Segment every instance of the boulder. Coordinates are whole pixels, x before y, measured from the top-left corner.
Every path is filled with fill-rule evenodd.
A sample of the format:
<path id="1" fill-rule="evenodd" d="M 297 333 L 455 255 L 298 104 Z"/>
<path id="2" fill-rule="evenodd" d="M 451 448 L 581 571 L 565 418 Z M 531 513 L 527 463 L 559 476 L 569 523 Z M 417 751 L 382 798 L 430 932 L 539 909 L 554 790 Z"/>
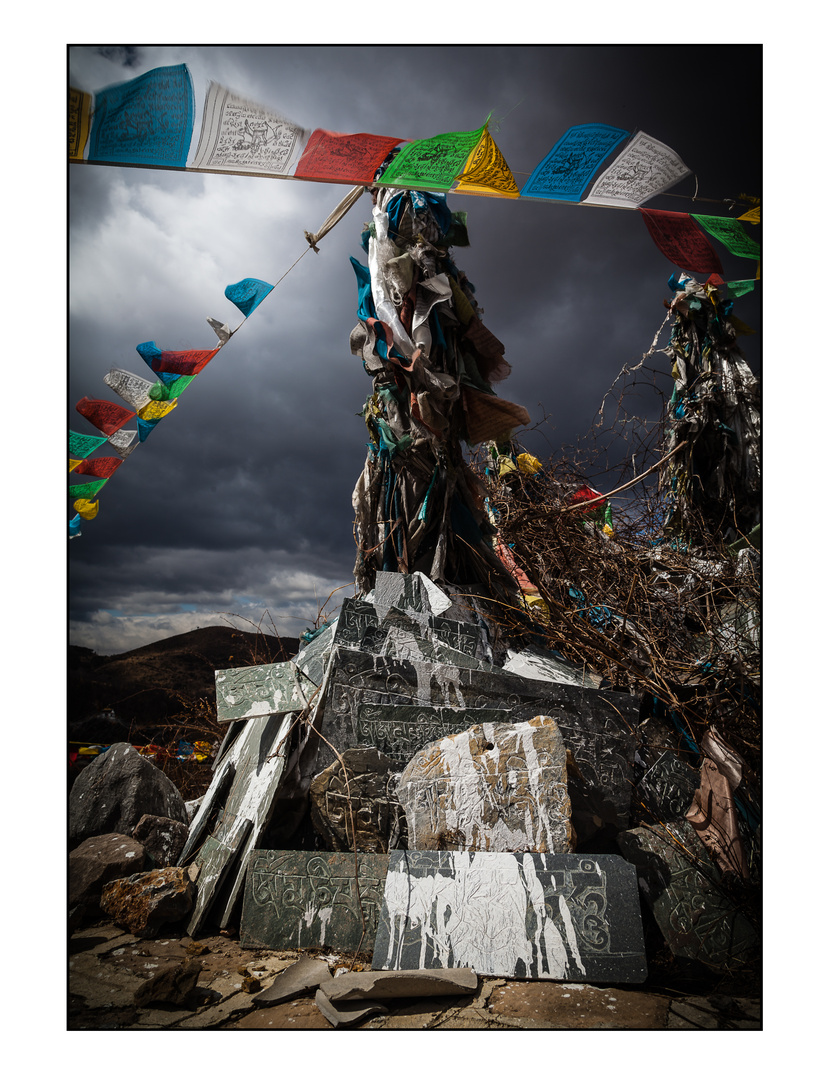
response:
<path id="1" fill-rule="evenodd" d="M 144 846 L 134 838 L 118 833 L 109 834 L 88 838 L 70 853 L 68 863 L 68 897 L 70 912 L 76 911 L 75 921 L 78 925 L 85 912 L 100 916 L 99 902 L 103 888 L 111 881 L 142 871 L 146 856 Z"/>
<path id="2" fill-rule="evenodd" d="M 557 723 L 548 716 L 537 716 L 528 722 L 478 725 L 428 744 L 408 764 L 396 789 L 406 814 L 410 850 L 455 850 L 513 852 L 566 853 L 574 850 L 565 748 Z"/>
<path id="3" fill-rule="evenodd" d="M 186 868 L 166 867 L 113 881 L 103 889 L 100 904 L 103 910 L 117 925 L 142 938 L 153 937 L 163 924 L 178 921 L 186 916 L 192 908 L 195 890 Z"/>
<path id="4" fill-rule="evenodd" d="M 194 989 L 203 969 L 200 961 L 194 958 L 185 960 L 181 963 L 169 965 L 153 975 L 134 992 L 134 1004 L 142 1008 L 152 1003 L 180 1006 L 185 1005 L 189 996 Z"/>
<path id="5" fill-rule="evenodd" d="M 142 843 L 153 868 L 159 868 L 174 865 L 185 845 L 189 830 L 187 825 L 180 821 L 155 815 L 144 814 L 131 835 Z"/>
<path id="6" fill-rule="evenodd" d="M 129 743 L 117 743 L 99 756 L 78 776 L 70 792 L 68 821 L 70 845 L 75 847 L 87 838 L 115 832 L 130 836 L 142 817 L 147 814 L 165 817 L 188 825 L 188 816 L 183 799 L 172 781 L 150 761 L 142 756 Z"/>

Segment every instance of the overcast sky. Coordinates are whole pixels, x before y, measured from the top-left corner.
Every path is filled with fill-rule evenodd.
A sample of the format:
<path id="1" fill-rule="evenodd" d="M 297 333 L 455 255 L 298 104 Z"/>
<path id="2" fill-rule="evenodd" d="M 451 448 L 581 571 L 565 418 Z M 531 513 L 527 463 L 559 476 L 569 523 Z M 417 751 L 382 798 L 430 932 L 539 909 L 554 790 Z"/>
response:
<path id="1" fill-rule="evenodd" d="M 100 512 L 68 546 L 70 641 L 107 654 L 238 616 L 294 636 L 309 626 L 331 590 L 348 585 L 338 596 L 353 595 L 352 489 L 364 462 L 366 433 L 360 413 L 372 382 L 347 344 L 356 319 L 356 286 L 349 256 L 366 262 L 359 236 L 372 211 L 367 194 L 320 244 L 320 254 L 309 251 L 181 397 L 177 408 L 124 463 L 100 493 Z M 492 112 L 491 131 L 520 185 L 567 128 L 592 121 L 645 132 L 672 147 L 694 172 L 665 195 L 648 203 L 653 208 L 739 216 L 747 207 L 688 200 L 695 192 L 711 200 L 761 194 L 761 50 L 754 46 L 219 47 L 71 48 L 69 84 L 92 93 L 160 66 L 186 62 L 194 79 L 197 138 L 205 88 L 212 79 L 308 128 L 418 138 L 479 127 Z M 69 427 L 77 432 L 97 433 L 74 409 L 82 396 L 123 402 L 101 381 L 112 365 L 151 378 L 135 347 L 148 339 L 170 350 L 211 348 L 217 342 L 206 316 L 237 325 L 242 316 L 224 296 L 225 286 L 249 276 L 276 283 L 306 249 L 304 231 L 314 232 L 349 189 L 341 185 L 73 164 L 69 170 Z M 540 459 L 579 439 L 594 422 L 602 397 L 624 364 L 636 364 L 663 320 L 668 277 L 676 268 L 655 248 L 639 212 L 452 194 L 448 205 L 467 211 L 471 246 L 454 251 L 455 262 L 474 283 L 486 326 L 504 343 L 513 374 L 497 390 L 545 423 L 520 439 Z M 728 279 L 753 278 L 757 263 L 732 256 L 715 241 Z M 737 301 L 735 312 L 760 332 L 760 290 Z M 759 374 L 760 337 L 742 339 L 743 351 Z M 712 89 L 698 102 L 695 88 Z"/>

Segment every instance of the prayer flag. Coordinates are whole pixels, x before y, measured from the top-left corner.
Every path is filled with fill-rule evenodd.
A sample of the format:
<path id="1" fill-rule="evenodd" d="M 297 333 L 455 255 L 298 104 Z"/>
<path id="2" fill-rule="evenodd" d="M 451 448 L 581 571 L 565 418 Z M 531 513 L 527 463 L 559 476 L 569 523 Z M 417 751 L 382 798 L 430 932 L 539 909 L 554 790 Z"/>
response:
<path id="1" fill-rule="evenodd" d="M 760 259 L 760 245 L 747 234 L 738 219 L 711 215 L 693 214 L 691 216 L 708 232 L 722 243 L 731 253 L 740 257 Z"/>
<path id="2" fill-rule="evenodd" d="M 480 140 L 470 155 L 462 172 L 457 178 L 456 192 L 461 192 L 499 197 L 514 198 L 519 197 L 519 190 L 514 177 L 501 152 L 489 132 L 485 129 Z"/>
<path id="3" fill-rule="evenodd" d="M 135 448 L 134 444 L 138 433 L 134 430 L 126 430 L 122 429 L 114 432 L 108 436 L 106 440 L 116 451 L 121 457 L 126 458 Z"/>
<path id="4" fill-rule="evenodd" d="M 144 442 L 157 424 L 159 423 L 159 419 L 147 420 L 138 417 L 137 422 L 138 435 L 140 443 Z"/>
<path id="5" fill-rule="evenodd" d="M 69 494 L 71 498 L 90 498 L 99 492 L 103 486 L 107 483 L 108 478 L 104 478 L 80 485 L 70 485 L 69 490 Z"/>
<path id="6" fill-rule="evenodd" d="M 228 325 L 208 316 L 207 321 L 215 332 L 221 344 L 224 344 L 231 338 L 232 334 Z"/>
<path id="7" fill-rule="evenodd" d="M 154 384 L 131 373 L 117 368 L 111 368 L 110 372 L 103 377 L 103 381 L 135 410 L 137 411 L 150 401 L 149 393 Z"/>
<path id="8" fill-rule="evenodd" d="M 649 199 L 665 191 L 691 172 L 681 159 L 672 149 L 642 132 L 638 132 L 610 166 L 598 177 L 584 202 L 589 204 L 634 207 L 638 207 Z"/>
<path id="9" fill-rule="evenodd" d="M 99 477 L 109 478 L 118 467 L 123 463 L 123 459 L 119 457 L 103 457 L 99 458 L 93 458 L 82 461 L 75 470 L 77 474 L 84 474 Z"/>
<path id="10" fill-rule="evenodd" d="M 79 459 L 69 458 L 69 472 L 74 471 L 83 459 Z"/>
<path id="11" fill-rule="evenodd" d="M 758 204 L 738 218 L 739 221 L 746 221 L 755 224 L 761 224 L 761 208 Z"/>
<path id="12" fill-rule="evenodd" d="M 69 130 L 69 159 L 79 161 L 83 160 L 84 150 L 89 136 L 90 128 L 91 95 L 70 87 L 69 92 L 68 124 Z"/>
<path id="13" fill-rule="evenodd" d="M 193 380 L 195 376 L 191 375 L 184 375 L 167 385 L 158 381 L 149 391 L 149 396 L 152 401 L 165 401 L 174 400 L 179 397 Z"/>
<path id="14" fill-rule="evenodd" d="M 177 406 L 177 400 L 171 401 L 151 401 L 142 409 L 137 414 L 141 419 L 146 421 L 153 420 L 160 420 Z"/>
<path id="15" fill-rule="evenodd" d="M 106 442 L 108 441 L 107 436 L 97 436 L 87 435 L 69 431 L 69 455 L 76 456 L 82 459 L 87 457 Z"/>
<path id="16" fill-rule="evenodd" d="M 200 372 L 216 354 L 218 348 L 210 350 L 191 350 L 174 352 L 166 351 L 161 351 L 158 357 L 153 359 L 150 366 L 155 373 L 162 375 L 174 375 L 178 378 L 184 375 L 194 376 Z M 167 383 L 169 390 L 175 379 Z"/>
<path id="17" fill-rule="evenodd" d="M 80 527 L 81 521 L 80 516 L 76 515 L 69 523 L 69 538 L 71 539 L 81 535 Z"/>
<path id="18" fill-rule="evenodd" d="M 675 265 L 690 272 L 707 274 L 723 272 L 719 258 L 707 239 L 689 214 L 674 212 L 642 209 L 641 213 L 649 232 L 660 251 Z"/>
<path id="19" fill-rule="evenodd" d="M 90 399 L 85 397 L 77 403 L 76 410 L 92 424 L 107 435 L 111 435 L 136 415 L 135 412 L 130 411 L 114 403 L 98 399 Z"/>
<path id="20" fill-rule="evenodd" d="M 88 499 L 82 498 L 77 500 L 73 503 L 73 507 L 81 517 L 87 520 L 91 520 L 97 515 L 99 508 L 99 504 L 98 500 L 92 501 Z"/>
<path id="21" fill-rule="evenodd" d="M 128 82 L 114 85 L 96 94 L 88 160 L 169 167 L 185 167 L 192 135 L 194 119 L 193 81 L 185 64 L 154 69 Z"/>
<path id="22" fill-rule="evenodd" d="M 629 131 L 598 123 L 572 127 L 564 133 L 548 154 L 535 168 L 522 190 L 521 197 L 551 198 L 566 201 L 580 202 L 586 187 L 610 152 L 628 137 Z"/>
<path id="23" fill-rule="evenodd" d="M 754 290 L 756 286 L 756 279 L 750 279 L 746 280 L 730 281 L 726 283 L 726 288 L 729 296 L 736 298 L 746 294 Z"/>
<path id="24" fill-rule="evenodd" d="M 205 100 L 202 128 L 197 149 L 191 164 L 193 168 L 243 173 L 255 173 L 276 176 L 291 176 L 309 135 L 307 131 L 278 114 L 245 99 L 212 81 Z"/>
<path id="25" fill-rule="evenodd" d="M 399 151 L 378 182 L 380 186 L 394 185 L 411 188 L 424 188 L 448 192 L 456 178 L 463 170 L 471 153 L 476 147 L 486 129 L 485 125 L 476 130 L 467 132 L 451 132 L 408 144 Z"/>
<path id="26" fill-rule="evenodd" d="M 273 289 L 272 285 L 258 279 L 249 278 L 230 285 L 225 290 L 225 295 L 247 318 L 251 313 Z"/>
<path id="27" fill-rule="evenodd" d="M 403 140 L 399 138 L 379 136 L 365 133 L 343 134 L 316 128 L 311 135 L 295 171 L 296 178 L 337 182 L 356 185 L 372 183 L 377 170 L 391 149 Z"/>

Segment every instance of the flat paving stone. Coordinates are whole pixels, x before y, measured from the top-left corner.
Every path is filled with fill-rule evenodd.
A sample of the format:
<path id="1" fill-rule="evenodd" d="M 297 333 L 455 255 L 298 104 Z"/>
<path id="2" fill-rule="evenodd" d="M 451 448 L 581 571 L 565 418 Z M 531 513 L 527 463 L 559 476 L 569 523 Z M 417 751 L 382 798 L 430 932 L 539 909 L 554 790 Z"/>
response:
<path id="1" fill-rule="evenodd" d="M 252 999 L 250 995 L 240 992 L 215 1005 L 211 1005 L 200 1010 L 180 1023 L 178 1027 L 182 1029 L 195 1030 L 201 1030 L 218 1027 L 238 1012 L 246 1011 L 252 1008 Z"/>
<path id="2" fill-rule="evenodd" d="M 632 1030 L 660 1030 L 666 1027 L 668 999 L 648 993 L 595 987 L 583 984 L 559 984 L 538 981 L 534 982 L 512 982 L 495 990 L 490 998 L 488 1008 L 490 1015 L 499 1018 L 530 1021 L 526 1026 L 561 1029 Z"/>
<path id="3" fill-rule="evenodd" d="M 335 1028 L 352 1027 L 376 1015 L 388 1013 L 388 1007 L 381 1002 L 366 1000 L 354 1002 L 332 1002 L 320 988 L 316 993 L 315 1003 L 328 1022 Z"/>
<path id="4" fill-rule="evenodd" d="M 255 1009 L 243 1016 L 222 1026 L 225 1030 L 333 1030 L 333 1026 L 327 1021 L 311 996 L 277 1005 Z"/>
<path id="5" fill-rule="evenodd" d="M 322 988 L 332 1002 L 338 1002 L 368 998 L 387 1001 L 391 998 L 434 997 L 439 995 L 458 996 L 473 994 L 478 990 L 478 978 L 475 972 L 467 968 L 448 969 L 438 969 L 354 972 L 348 972 L 328 982 Z"/>
<path id="6" fill-rule="evenodd" d="M 329 983 L 333 982 L 328 965 L 325 961 L 312 957 L 302 957 L 299 961 L 286 968 L 271 985 L 253 998 L 253 1003 L 258 1006 L 281 1004 L 319 988 L 325 982 Z"/>

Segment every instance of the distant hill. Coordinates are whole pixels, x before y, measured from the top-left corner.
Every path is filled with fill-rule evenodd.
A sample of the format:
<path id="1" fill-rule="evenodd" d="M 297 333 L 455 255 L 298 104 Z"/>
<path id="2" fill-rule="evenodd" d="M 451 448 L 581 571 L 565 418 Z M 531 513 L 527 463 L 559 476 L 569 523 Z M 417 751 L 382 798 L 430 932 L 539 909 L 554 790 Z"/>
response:
<path id="1" fill-rule="evenodd" d="M 86 648 L 70 645 L 68 659 L 68 739 L 75 741 L 102 742 L 152 740 L 182 722 L 183 715 L 198 711 L 199 699 L 208 699 L 212 715 L 215 708 L 215 670 L 275 662 L 292 658 L 299 650 L 298 639 L 240 631 L 227 626 L 210 626 L 174 636 L 127 652 L 113 655 L 99 655 Z M 116 716 L 99 716 L 110 711 Z"/>

